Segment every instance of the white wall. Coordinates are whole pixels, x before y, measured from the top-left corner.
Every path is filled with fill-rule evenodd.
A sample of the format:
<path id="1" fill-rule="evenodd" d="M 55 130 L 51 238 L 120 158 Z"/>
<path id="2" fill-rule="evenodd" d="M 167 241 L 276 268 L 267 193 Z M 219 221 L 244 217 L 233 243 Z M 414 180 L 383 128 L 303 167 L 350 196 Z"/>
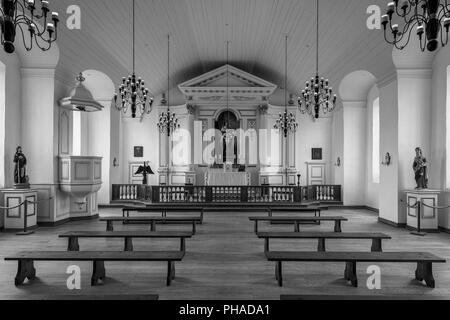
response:
<path id="1" fill-rule="evenodd" d="M 306 115 L 301 115 L 298 111 L 297 118 L 299 124 L 299 128 L 296 137 L 296 165 L 297 169 L 302 176 L 301 181 L 303 186 L 307 184 L 307 167 L 306 162 L 312 162 L 312 148 L 323 148 L 323 161 L 317 161 L 326 163 L 326 183 L 330 184 L 334 181 L 331 174 L 333 162 L 331 158 L 332 152 L 332 145 L 331 141 L 332 133 L 332 118 L 323 118 L 313 122 L 311 118 Z"/>
<path id="2" fill-rule="evenodd" d="M 155 173 L 155 175 L 149 176 L 149 185 L 158 185 L 158 180 L 157 171 L 159 167 L 159 132 L 157 126 L 159 115 L 155 108 L 151 114 L 145 117 L 141 123 L 139 119 L 123 118 L 122 125 L 123 148 L 122 151 L 122 160 L 120 164 L 122 173 L 122 183 L 128 183 L 129 171 L 129 162 L 140 162 L 149 161 L 152 169 Z M 134 146 L 144 146 L 144 158 L 134 158 Z"/>
<path id="3" fill-rule="evenodd" d="M 440 205 L 444 206 L 450 204 L 449 188 L 450 184 L 449 169 L 449 158 L 447 155 L 450 149 L 450 119 L 449 115 L 450 109 L 450 79 L 448 76 L 448 67 L 450 64 L 450 47 L 445 47 L 438 52 L 433 63 L 432 91 L 431 128 L 431 147 L 429 156 L 430 166 L 429 178 L 430 188 L 437 189 L 446 191 L 440 196 Z M 439 214 L 439 225 L 448 230 L 450 229 L 450 210 L 442 210 Z"/>
<path id="4" fill-rule="evenodd" d="M 344 181 L 343 176 L 344 171 L 343 162 L 344 158 L 343 157 L 344 153 L 343 136 L 344 125 L 343 120 L 343 108 L 341 107 L 336 109 L 333 115 L 332 136 L 332 154 L 333 152 L 332 160 L 333 164 L 332 171 L 332 177 L 333 179 L 332 184 L 339 185 L 343 185 Z M 339 157 L 341 160 L 341 164 L 339 167 L 334 165 Z"/>
<path id="5" fill-rule="evenodd" d="M 379 83 L 378 85 L 380 93 L 380 119 L 381 123 L 380 146 L 380 151 L 383 159 L 385 154 L 389 152 L 392 158 L 392 164 L 389 166 L 382 166 L 380 172 L 380 184 L 379 189 L 380 199 L 379 206 L 380 212 L 379 216 L 381 219 L 395 223 L 400 223 L 399 210 L 400 201 L 399 197 L 398 176 L 398 167 L 399 163 L 398 158 L 398 103 L 397 95 L 398 91 L 396 78 L 395 77 Z"/>
<path id="6" fill-rule="evenodd" d="M 367 102 L 366 129 L 366 189 L 365 193 L 366 205 L 367 206 L 374 209 L 379 209 L 379 183 L 374 183 L 373 180 L 373 104 L 375 100 L 379 97 L 379 92 L 378 88 L 375 84 L 368 93 Z M 380 164 L 382 158 L 380 154 Z"/>

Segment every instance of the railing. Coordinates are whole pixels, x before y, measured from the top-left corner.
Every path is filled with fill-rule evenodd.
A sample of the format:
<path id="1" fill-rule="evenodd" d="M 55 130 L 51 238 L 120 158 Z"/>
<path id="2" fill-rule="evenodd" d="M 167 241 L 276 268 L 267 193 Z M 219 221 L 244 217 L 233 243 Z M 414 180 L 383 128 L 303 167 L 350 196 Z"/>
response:
<path id="1" fill-rule="evenodd" d="M 301 187 L 289 186 L 152 186 L 152 187 L 140 185 L 113 185 L 112 192 L 112 200 L 116 202 L 130 202 L 137 201 L 159 203 L 298 203 L 314 201 L 323 202 L 341 202 L 341 186 L 331 185 Z"/>

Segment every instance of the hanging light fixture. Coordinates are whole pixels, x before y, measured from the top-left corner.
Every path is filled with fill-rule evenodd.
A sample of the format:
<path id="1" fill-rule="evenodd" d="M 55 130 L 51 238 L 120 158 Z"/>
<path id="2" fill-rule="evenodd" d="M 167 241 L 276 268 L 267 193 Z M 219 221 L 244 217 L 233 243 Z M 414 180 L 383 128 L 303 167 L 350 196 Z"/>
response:
<path id="1" fill-rule="evenodd" d="M 279 119 L 275 122 L 274 128 L 281 131 L 284 135 L 285 138 L 287 138 L 289 133 L 295 133 L 300 125 L 297 122 L 294 114 L 288 112 L 288 95 L 287 90 L 288 58 L 288 34 L 285 37 L 285 85 L 284 83 L 285 91 L 285 112 L 279 115 Z"/>
<path id="2" fill-rule="evenodd" d="M 222 135 L 226 142 L 227 143 L 229 143 L 233 141 L 235 137 L 236 133 L 234 129 L 230 128 L 230 120 L 229 99 L 229 46 L 230 42 L 228 39 L 226 43 L 227 51 L 227 64 L 226 71 L 227 91 L 226 95 L 227 107 L 227 121 L 224 125 L 221 130 Z"/>
<path id="3" fill-rule="evenodd" d="M 302 90 L 301 95 L 298 99 L 299 107 L 302 114 L 309 114 L 314 120 L 319 119 L 321 110 L 324 115 L 333 111 L 335 107 L 337 99 L 337 95 L 333 94 L 333 90 L 329 84 L 329 80 L 319 77 L 319 0 L 317 0 L 317 14 L 316 37 L 317 44 L 316 45 L 316 76 L 307 81 L 304 90 Z"/>
<path id="4" fill-rule="evenodd" d="M 95 101 L 91 93 L 82 83 L 86 80 L 81 72 L 76 78 L 77 82 L 76 86 L 71 89 L 69 93 L 69 96 L 62 99 L 59 102 L 60 107 L 74 111 L 89 112 L 95 112 L 103 110 L 103 106 L 99 103 Z"/>
<path id="5" fill-rule="evenodd" d="M 137 78 L 135 72 L 135 0 L 133 0 L 133 19 L 132 17 L 133 25 L 133 37 L 132 54 L 133 54 L 132 61 L 133 67 L 132 74 L 127 77 L 123 77 L 122 83 L 119 87 L 119 93 L 121 100 L 120 104 L 118 106 L 118 97 L 117 92 L 114 97 L 116 108 L 120 111 L 127 113 L 129 108 L 131 107 L 131 112 L 132 118 L 136 118 L 138 113 L 142 121 L 146 114 L 151 114 L 153 103 L 153 98 L 149 96 L 149 90 L 145 87 L 145 83 L 141 78 Z"/>
<path id="6" fill-rule="evenodd" d="M 51 47 L 52 43 L 57 40 L 57 28 L 59 20 L 59 16 L 57 12 L 50 13 L 50 6 L 48 1 L 40 0 L 41 11 L 38 15 L 35 0 L 2 0 L 2 5 L 0 11 L 1 41 L 4 51 L 10 54 L 15 51 L 15 37 L 19 29 L 22 35 L 24 46 L 28 52 L 33 49 L 33 41 L 42 51 L 48 51 Z M 25 34 L 28 30 L 30 37 L 30 41 L 27 45 L 25 38 Z M 43 19 L 42 27 L 39 27 L 36 20 Z"/>
<path id="7" fill-rule="evenodd" d="M 382 16 L 382 23 L 384 30 L 384 34 L 385 40 L 399 50 L 403 50 L 409 43 L 414 29 L 416 30 L 422 52 L 426 50 L 433 52 L 439 47 L 439 39 L 443 47 L 448 44 L 450 24 L 450 5 L 447 0 L 402 0 L 399 5 L 399 0 L 396 0 L 387 4 L 387 13 Z M 394 15 L 398 16 L 405 23 L 402 29 L 399 24 L 393 23 Z M 388 40 L 388 25 L 392 38 Z"/>
<path id="8" fill-rule="evenodd" d="M 168 35 L 168 60 L 167 58 L 168 63 L 167 68 L 168 72 L 167 83 L 168 87 L 167 96 L 167 112 L 163 112 L 160 117 L 157 125 L 161 134 L 167 133 L 169 137 L 177 130 L 181 127 L 180 123 L 175 114 L 170 112 L 170 35 Z"/>

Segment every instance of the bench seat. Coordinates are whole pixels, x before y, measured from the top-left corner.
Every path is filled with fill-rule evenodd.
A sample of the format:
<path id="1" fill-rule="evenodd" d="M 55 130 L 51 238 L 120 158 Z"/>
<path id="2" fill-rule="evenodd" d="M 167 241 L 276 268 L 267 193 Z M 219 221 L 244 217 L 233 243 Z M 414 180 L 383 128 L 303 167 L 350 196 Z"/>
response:
<path id="1" fill-rule="evenodd" d="M 259 222 L 282 223 L 289 223 L 294 224 L 295 228 L 294 232 L 300 232 L 300 224 L 306 222 L 323 222 L 328 221 L 335 222 L 334 232 L 342 232 L 342 222 L 348 221 L 348 219 L 340 216 L 333 216 L 323 217 L 325 216 L 317 217 L 304 217 L 306 216 L 298 217 L 289 217 L 250 217 L 249 220 L 255 222 L 255 233 L 259 233 L 258 224 Z"/>
<path id="2" fill-rule="evenodd" d="M 124 251 L 133 251 L 133 243 L 132 239 L 136 238 L 145 239 L 180 239 L 180 251 L 186 251 L 185 239 L 193 237 L 193 232 L 167 232 L 123 231 L 108 231 L 104 232 L 100 231 L 74 231 L 72 232 L 68 232 L 59 236 L 59 238 L 68 238 L 68 251 L 80 251 L 79 238 L 123 238 L 125 241 Z"/>
<path id="3" fill-rule="evenodd" d="M 276 278 L 281 288 L 283 286 L 282 269 L 282 262 L 346 262 L 346 267 L 344 275 L 346 280 L 351 282 L 354 287 L 358 287 L 358 282 L 356 270 L 356 262 L 381 263 L 417 263 L 417 269 L 415 275 L 417 281 L 425 281 L 428 287 L 435 288 L 435 281 L 432 272 L 432 263 L 445 263 L 446 260 L 429 253 L 417 252 L 277 252 L 266 252 L 268 261 L 276 262 Z"/>
<path id="4" fill-rule="evenodd" d="M 193 207 L 180 205 L 168 206 L 155 205 L 155 206 L 150 205 L 145 207 L 141 206 L 127 206 L 122 209 L 123 217 L 130 217 L 130 212 L 147 213 L 161 213 L 162 218 L 167 217 L 167 213 L 200 213 L 200 224 L 203 224 L 204 216 L 204 208 L 200 207 Z"/>
<path id="5" fill-rule="evenodd" d="M 88 252 L 81 252 L 35 251 L 33 252 L 21 252 L 5 258 L 4 261 L 18 261 L 18 270 L 15 279 L 15 285 L 18 286 L 24 283 L 25 279 L 33 280 L 36 276 L 36 272 L 34 265 L 34 261 L 55 261 L 66 262 L 93 261 L 93 271 L 91 279 L 91 285 L 94 286 L 98 284 L 101 279 L 102 283 L 105 280 L 106 274 L 104 262 L 157 262 L 168 261 L 167 286 L 169 286 L 175 277 L 175 262 L 184 259 L 185 253 L 180 251 L 144 252 L 100 252 L 96 251 Z"/>
<path id="6" fill-rule="evenodd" d="M 258 238 L 265 240 L 265 252 L 270 251 L 269 244 L 271 239 L 318 239 L 318 252 L 326 252 L 326 239 L 341 240 L 372 240 L 371 252 L 382 252 L 382 240 L 387 240 L 392 238 L 390 236 L 382 233 L 347 233 L 325 232 L 258 232 L 257 234 Z"/>
<path id="7" fill-rule="evenodd" d="M 99 219 L 99 221 L 107 222 L 106 231 L 114 231 L 113 223 L 116 222 L 132 223 L 136 223 L 151 224 L 151 231 L 154 232 L 156 231 L 156 224 L 173 223 L 188 224 L 192 224 L 192 232 L 195 236 L 196 232 L 196 225 L 202 222 L 200 217 L 104 217 Z"/>

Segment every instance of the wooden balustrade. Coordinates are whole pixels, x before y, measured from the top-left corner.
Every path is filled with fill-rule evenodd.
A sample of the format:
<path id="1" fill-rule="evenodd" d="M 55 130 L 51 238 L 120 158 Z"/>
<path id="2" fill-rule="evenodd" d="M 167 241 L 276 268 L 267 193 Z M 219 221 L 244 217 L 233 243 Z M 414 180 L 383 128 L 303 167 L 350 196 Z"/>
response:
<path id="1" fill-rule="evenodd" d="M 112 200 L 118 202 L 127 202 L 138 201 L 158 203 L 298 203 L 316 201 L 325 203 L 330 202 L 341 202 L 341 186 L 333 185 L 326 185 L 302 187 L 290 186 L 158 186 L 128 185 L 113 185 L 112 192 Z"/>

